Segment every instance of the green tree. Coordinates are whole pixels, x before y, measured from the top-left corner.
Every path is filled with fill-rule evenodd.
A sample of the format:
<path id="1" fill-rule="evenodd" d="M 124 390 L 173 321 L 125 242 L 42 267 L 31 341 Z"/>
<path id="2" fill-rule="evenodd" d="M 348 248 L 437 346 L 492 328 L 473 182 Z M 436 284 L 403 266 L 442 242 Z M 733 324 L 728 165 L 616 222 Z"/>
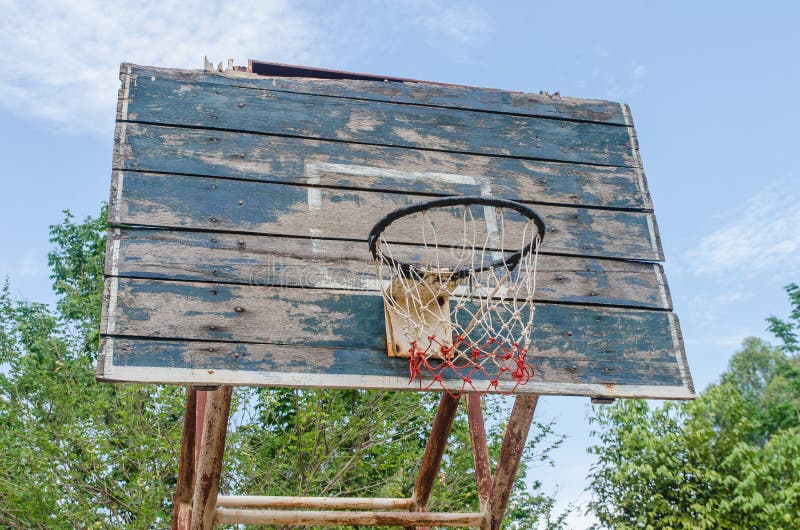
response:
<path id="1" fill-rule="evenodd" d="M 0 294 L 0 528 L 162 528 L 169 527 L 186 393 L 184 387 L 98 384 L 94 380 L 103 279 L 106 224 L 104 208 L 100 216 L 77 222 L 68 212 L 60 225 L 51 227 L 52 252 L 48 255 L 57 302 L 52 306 L 12 298 L 7 280 Z M 410 392 L 386 392 L 243 388 L 236 391 L 222 489 L 233 494 L 361 495 L 396 496 L 409 495 L 432 420 L 437 396 Z M 555 513 L 553 498 L 543 493 L 539 483 L 526 480 L 528 466 L 550 462 L 550 452 L 562 442 L 548 424 L 534 424 L 512 498 L 506 528 L 563 527 L 564 514 Z M 475 509 L 477 504 L 465 412 L 459 411 L 431 504 L 431 509 Z M 497 459 L 508 402 L 492 398 L 485 406 L 492 460 Z"/>
<path id="2" fill-rule="evenodd" d="M 795 285 L 786 287 L 794 308 L 786 321 L 770 317 L 770 329 L 781 343 L 776 347 L 754 337 L 744 341 L 743 348 L 734 355 L 718 383 L 710 386 L 693 402 L 669 403 L 653 409 L 641 400 L 627 400 L 606 408 L 596 409 L 593 422 L 598 443 L 589 450 L 598 457 L 590 473 L 591 487 L 594 497 L 589 506 L 604 528 L 627 529 L 674 529 L 719 528 L 742 529 L 795 529 L 800 527 L 800 361 L 793 353 L 797 351 L 795 331 L 800 323 L 800 302 Z"/>
<path id="3" fill-rule="evenodd" d="M 166 527 L 169 515 L 183 404 L 182 389 L 150 386 L 101 385 L 94 382 L 95 354 L 97 350 L 105 239 L 105 210 L 100 217 L 76 223 L 69 213 L 62 224 L 52 228 L 50 261 L 54 291 L 59 299 L 54 309 L 44 304 L 12 300 L 7 281 L 0 296 L 0 362 L 3 368 L 0 378 L 0 527 L 7 528 L 147 528 Z"/>

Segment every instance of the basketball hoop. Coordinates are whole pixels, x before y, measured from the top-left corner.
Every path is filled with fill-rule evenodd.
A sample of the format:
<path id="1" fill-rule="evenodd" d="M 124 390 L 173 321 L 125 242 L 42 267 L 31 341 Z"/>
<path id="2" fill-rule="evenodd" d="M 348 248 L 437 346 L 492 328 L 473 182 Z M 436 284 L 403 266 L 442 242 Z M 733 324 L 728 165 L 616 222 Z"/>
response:
<path id="1" fill-rule="evenodd" d="M 476 196 L 455 196 L 426 201 L 394 211 L 378 222 L 369 234 L 369 247 L 375 261 L 384 301 L 387 341 L 389 356 L 409 358 L 410 382 L 418 381 L 420 389 L 426 390 L 437 384 L 449 392 L 475 391 L 511 393 L 520 385 L 525 385 L 534 374 L 534 368 L 526 359 L 533 329 L 535 280 L 538 250 L 545 232 L 544 222 L 531 208 L 512 201 Z"/>

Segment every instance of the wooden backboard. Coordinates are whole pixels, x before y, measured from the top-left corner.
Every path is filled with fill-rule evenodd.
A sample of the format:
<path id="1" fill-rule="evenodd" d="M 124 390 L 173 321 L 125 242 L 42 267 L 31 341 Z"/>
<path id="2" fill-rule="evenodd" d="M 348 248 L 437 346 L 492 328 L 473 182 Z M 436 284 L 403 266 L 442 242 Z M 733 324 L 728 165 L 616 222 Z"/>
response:
<path id="1" fill-rule="evenodd" d="M 102 335 L 97 378 L 104 381 L 409 389 L 407 361 L 387 356 L 382 303 L 366 239 L 372 225 L 391 210 L 435 196 L 456 194 L 489 195 L 533 204 L 549 227 L 538 263 L 536 325 L 530 358 L 537 375 L 516 392 L 614 397 L 689 398 L 694 395 L 679 328 L 661 265 L 662 250 L 628 106 L 617 103 L 420 82 L 272 77 L 237 71 L 221 73 L 164 69 L 122 64 L 113 167 Z"/>

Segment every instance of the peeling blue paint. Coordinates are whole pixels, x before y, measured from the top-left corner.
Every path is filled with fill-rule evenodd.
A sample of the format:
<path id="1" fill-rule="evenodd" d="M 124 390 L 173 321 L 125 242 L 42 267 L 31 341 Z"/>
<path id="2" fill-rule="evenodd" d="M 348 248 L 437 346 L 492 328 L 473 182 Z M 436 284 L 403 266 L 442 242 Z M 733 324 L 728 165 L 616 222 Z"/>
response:
<path id="1" fill-rule="evenodd" d="M 598 123 L 576 122 L 440 108 L 399 105 L 388 102 L 351 100 L 294 93 L 266 93 L 218 84 L 214 90 L 184 90 L 190 83 L 157 78 L 149 83 L 138 83 L 131 86 L 128 113 L 133 119 L 153 123 L 222 128 L 231 130 L 380 144 L 391 146 L 447 150 L 468 153 L 494 154 L 619 166 L 633 166 L 631 138 L 626 127 Z"/>

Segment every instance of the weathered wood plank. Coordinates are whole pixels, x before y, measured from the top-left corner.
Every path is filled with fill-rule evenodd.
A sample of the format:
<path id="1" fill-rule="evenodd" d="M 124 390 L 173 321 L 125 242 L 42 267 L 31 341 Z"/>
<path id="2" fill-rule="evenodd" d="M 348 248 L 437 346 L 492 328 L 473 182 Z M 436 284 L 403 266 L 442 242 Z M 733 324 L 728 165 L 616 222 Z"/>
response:
<path id="1" fill-rule="evenodd" d="M 103 338 L 100 343 L 104 353 L 115 359 L 109 370 L 99 379 L 103 381 L 128 381 L 169 384 L 216 384 L 326 388 L 352 388 L 394 390 L 418 390 L 420 386 L 409 383 L 408 364 L 401 359 L 388 357 L 384 351 L 313 348 L 244 343 L 169 341 L 127 338 Z M 610 363 L 539 356 L 529 359 L 535 367 L 536 375 L 526 385 L 515 388 L 515 392 L 554 395 L 578 395 L 596 397 L 612 397 L 688 399 L 694 395 L 690 382 L 671 376 L 653 379 L 652 374 L 673 373 L 675 362 L 626 361 L 622 366 Z M 451 390 L 461 390 L 461 380 L 444 380 Z M 510 391 L 514 384 L 501 382 L 500 390 Z"/>
<path id="2" fill-rule="evenodd" d="M 129 123 L 115 160 L 115 169 L 191 174 L 301 184 L 316 182 L 325 185 L 363 189 L 392 190 L 414 193 L 450 195 L 455 193 L 478 194 L 489 188 L 494 196 L 516 200 L 634 209 L 653 209 L 640 168 L 599 166 L 453 153 L 296 138 Z"/>
<path id="3" fill-rule="evenodd" d="M 130 89 L 127 111 L 128 120 L 140 122 L 231 130 L 402 147 L 618 166 L 633 166 L 637 161 L 634 154 L 630 127 L 586 122 L 579 122 L 454 109 L 260 90 L 255 90 L 224 85 L 175 81 L 157 77 L 139 77 Z"/>
<path id="4" fill-rule="evenodd" d="M 129 172 L 116 172 L 108 222 L 114 225 L 138 225 L 322 238 L 365 240 L 372 225 L 392 210 L 421 201 L 423 197 L 400 194 L 184 176 Z M 544 220 L 548 230 L 541 252 L 659 261 L 662 257 L 660 243 L 655 236 L 652 213 L 537 205 L 535 209 Z M 456 240 L 463 235 L 462 211 L 438 209 L 429 216 L 438 227 L 440 241 Z M 417 243 L 421 239 L 419 226 L 407 226 L 407 232 L 401 232 L 403 223 L 394 223 L 397 228 L 392 234 L 392 241 Z M 481 211 L 476 212 L 476 229 L 486 230 Z M 523 225 L 506 218 L 506 226 L 520 230 Z M 509 237 L 509 242 L 523 239 Z"/>
<path id="5" fill-rule="evenodd" d="M 224 348 L 211 346 L 212 351 L 191 350 L 207 359 L 209 364 L 196 366 L 275 372 L 302 371 L 398 376 L 407 374 L 405 361 L 386 357 L 382 301 L 377 294 L 328 290 L 225 285 L 112 278 L 108 281 L 106 303 L 113 297 L 118 308 L 114 318 L 103 320 L 101 328 L 105 336 L 249 342 L 298 347 L 296 353 L 274 357 L 265 350 L 263 356 L 253 355 L 245 345 L 230 344 Z M 553 370 L 569 378 L 590 378 L 582 382 L 622 383 L 621 378 L 631 377 L 630 384 L 643 384 L 647 381 L 663 384 L 680 384 L 689 377 L 680 371 L 673 316 L 667 312 L 538 304 L 530 357 L 542 381 L 549 381 Z M 193 367 L 193 356 L 176 352 L 166 355 L 141 352 L 133 355 L 141 366 Z M 117 353 L 113 362 L 125 364 L 124 356 Z"/>
<path id="6" fill-rule="evenodd" d="M 192 70 L 182 70 L 123 64 L 121 68 L 123 76 L 130 66 L 134 77 L 156 77 L 191 83 L 208 83 L 268 90 L 332 96 L 345 98 L 395 102 L 451 108 L 467 109 L 535 116 L 598 122 L 625 125 L 626 121 L 619 104 L 615 102 L 533 94 L 505 90 L 420 82 L 387 83 L 355 80 L 328 80 L 265 76 L 233 71 L 221 73 Z"/>
<path id="7" fill-rule="evenodd" d="M 315 240 L 267 236 L 143 229 L 114 229 L 109 235 L 112 242 L 106 263 L 106 274 L 110 276 L 216 282 L 271 286 L 318 287 L 358 290 L 378 290 L 376 270 L 365 243 L 340 240 Z M 538 260 L 536 301 L 546 301 L 669 309 L 671 305 L 660 264 L 542 254 Z M 407 254 L 412 255 L 416 248 L 409 246 Z M 527 294 L 521 285 L 519 294 Z"/>
<path id="8" fill-rule="evenodd" d="M 371 349 L 322 348 L 265 344 L 198 341 L 159 340 L 117 337 L 105 339 L 106 344 L 113 343 L 115 361 L 114 370 L 129 370 L 140 375 L 147 370 L 152 370 L 143 381 L 181 383 L 181 379 L 173 378 L 176 370 L 198 377 L 209 376 L 203 383 L 223 383 L 280 386 L 294 386 L 364 388 L 378 388 L 412 390 L 419 388 L 417 383 L 409 383 L 408 360 L 387 356 L 385 350 Z M 623 356 L 598 355 L 598 359 L 576 359 L 575 352 L 566 351 L 561 355 L 552 356 L 534 352 L 527 357 L 537 371 L 529 384 L 537 392 L 556 394 L 553 390 L 542 390 L 540 385 L 556 384 L 566 391 L 577 385 L 603 385 L 602 395 L 613 395 L 614 385 L 684 386 L 677 374 L 674 360 L 627 359 Z M 243 374 L 239 379 L 216 379 L 216 373 Z M 108 372 L 104 380 L 115 380 L 114 372 Z M 461 380 L 451 388 L 460 389 Z M 654 380 L 653 373 L 660 375 Z"/>

